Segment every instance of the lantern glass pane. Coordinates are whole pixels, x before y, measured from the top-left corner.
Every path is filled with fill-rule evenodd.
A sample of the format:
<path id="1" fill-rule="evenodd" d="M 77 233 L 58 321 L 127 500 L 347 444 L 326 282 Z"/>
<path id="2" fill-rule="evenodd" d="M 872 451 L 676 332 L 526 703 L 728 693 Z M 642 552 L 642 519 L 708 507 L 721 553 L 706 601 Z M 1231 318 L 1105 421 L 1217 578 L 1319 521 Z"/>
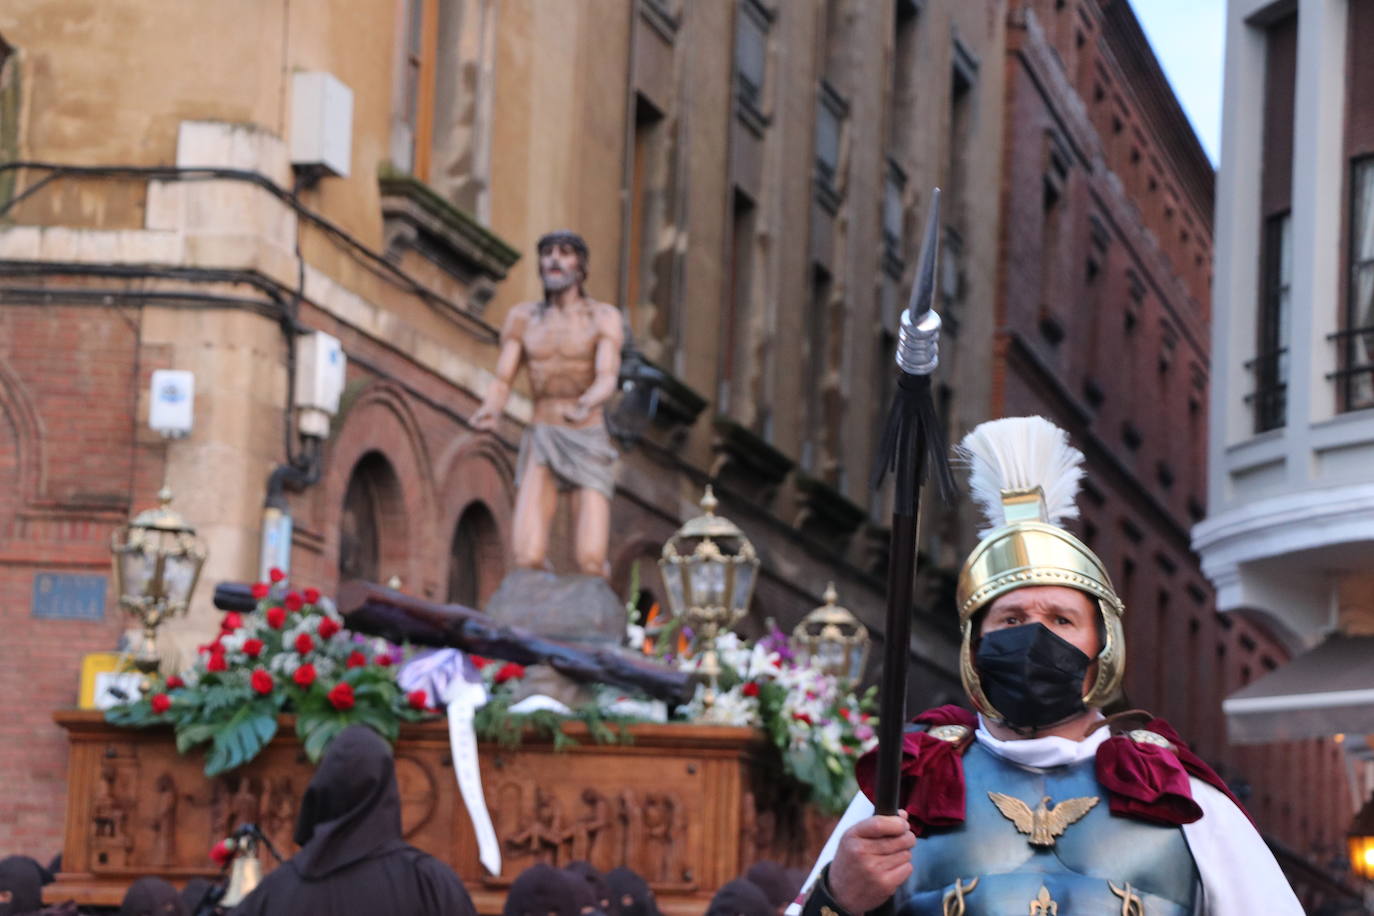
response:
<path id="1" fill-rule="evenodd" d="M 669 609 L 674 616 L 679 618 L 683 616 L 686 605 L 684 598 L 683 571 L 680 564 L 664 563 L 661 568 Z"/>
<path id="2" fill-rule="evenodd" d="M 847 663 L 844 646 L 835 642 L 826 640 L 821 642 L 818 648 L 818 655 L 821 667 L 825 673 L 837 676 L 845 674 Z"/>
<path id="3" fill-rule="evenodd" d="M 861 644 L 851 648 L 847 676 L 852 682 L 856 683 L 862 678 L 865 659 L 865 647 Z"/>
<path id="4" fill-rule="evenodd" d="M 137 599 L 145 596 L 156 565 L 155 555 L 140 549 L 131 549 L 120 552 L 119 561 L 121 580 L 120 586 L 124 596 Z"/>
<path id="5" fill-rule="evenodd" d="M 1348 845 L 1351 867 L 1353 872 L 1360 877 L 1367 880 L 1374 880 L 1374 837 L 1358 835 L 1348 836 Z"/>
<path id="6" fill-rule="evenodd" d="M 741 563 L 735 569 L 733 594 L 731 596 L 731 608 L 740 612 L 746 611 L 752 592 L 757 571 L 757 565 L 753 563 Z"/>
<path id="7" fill-rule="evenodd" d="M 200 564 L 199 558 L 183 554 L 172 554 L 167 557 L 164 567 L 163 590 L 170 605 L 183 605 L 188 601 Z"/>
<path id="8" fill-rule="evenodd" d="M 726 572 L 724 564 L 720 560 L 694 557 L 689 561 L 689 573 L 693 604 L 702 607 L 720 607 L 725 604 L 726 584 Z"/>

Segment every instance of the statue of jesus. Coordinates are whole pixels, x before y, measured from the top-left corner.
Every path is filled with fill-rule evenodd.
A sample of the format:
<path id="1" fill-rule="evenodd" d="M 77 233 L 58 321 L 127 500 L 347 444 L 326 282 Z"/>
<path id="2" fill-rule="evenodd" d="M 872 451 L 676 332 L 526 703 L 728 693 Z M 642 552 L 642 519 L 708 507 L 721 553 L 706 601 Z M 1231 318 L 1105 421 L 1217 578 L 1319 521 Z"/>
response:
<path id="1" fill-rule="evenodd" d="M 571 231 L 555 231 L 540 238 L 537 247 L 544 299 L 515 306 L 508 315 L 501 333 L 501 347 L 494 379 L 479 410 L 470 418 L 474 429 L 493 431 L 508 399 L 514 377 L 523 363 L 527 368 L 532 392 L 533 414 L 522 439 L 517 464 L 517 494 L 512 536 L 515 563 L 518 567 L 541 569 L 545 566 L 550 528 L 560 492 L 571 491 L 575 521 L 575 557 L 579 572 L 604 578 L 609 572 L 607 561 L 610 515 L 618 455 L 603 424 L 603 405 L 616 391 L 624 332 L 621 314 L 615 306 L 591 299 L 585 293 L 589 256 L 586 241 Z"/>

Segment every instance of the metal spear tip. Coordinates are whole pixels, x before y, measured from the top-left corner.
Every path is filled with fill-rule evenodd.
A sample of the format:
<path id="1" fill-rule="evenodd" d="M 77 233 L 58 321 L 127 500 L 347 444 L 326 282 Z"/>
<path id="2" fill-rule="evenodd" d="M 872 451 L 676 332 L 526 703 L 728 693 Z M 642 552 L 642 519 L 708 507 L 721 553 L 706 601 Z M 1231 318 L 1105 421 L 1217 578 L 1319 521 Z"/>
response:
<path id="1" fill-rule="evenodd" d="M 918 262 L 918 268 L 907 309 L 912 325 L 917 324 L 922 316 L 932 308 L 934 299 L 936 270 L 938 259 L 939 235 L 939 222 L 941 190 L 936 186 L 932 191 L 930 208 Z"/>
<path id="2" fill-rule="evenodd" d="M 900 370 L 908 375 L 930 375 L 938 365 L 939 315 L 933 310 L 939 241 L 940 188 L 932 189 L 932 199 L 916 275 L 908 306 L 901 317 L 895 360 Z"/>

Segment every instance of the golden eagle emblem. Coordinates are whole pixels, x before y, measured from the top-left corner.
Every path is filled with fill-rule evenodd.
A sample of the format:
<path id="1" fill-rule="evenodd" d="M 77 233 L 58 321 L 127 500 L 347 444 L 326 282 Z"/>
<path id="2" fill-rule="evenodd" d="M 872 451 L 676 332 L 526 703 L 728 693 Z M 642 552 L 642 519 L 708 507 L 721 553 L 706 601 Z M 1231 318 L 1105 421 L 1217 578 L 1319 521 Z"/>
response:
<path id="1" fill-rule="evenodd" d="M 1017 798 L 997 792 L 989 792 L 988 796 L 1001 813 L 1014 824 L 1018 831 L 1029 836 L 1029 844 L 1038 847 L 1054 847 L 1056 837 L 1064 833 L 1067 827 L 1079 820 L 1099 802 L 1099 797 L 1083 797 L 1068 799 L 1049 808 L 1050 797 L 1045 796 L 1034 810 Z"/>

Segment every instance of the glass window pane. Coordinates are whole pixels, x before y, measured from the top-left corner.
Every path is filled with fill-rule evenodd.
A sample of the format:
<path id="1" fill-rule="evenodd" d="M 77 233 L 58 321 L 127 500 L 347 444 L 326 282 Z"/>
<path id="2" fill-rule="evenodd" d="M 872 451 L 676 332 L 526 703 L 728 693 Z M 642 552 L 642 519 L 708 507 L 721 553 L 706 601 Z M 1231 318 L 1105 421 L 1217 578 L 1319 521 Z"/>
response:
<path id="1" fill-rule="evenodd" d="M 1347 329 L 1353 332 L 1348 338 L 1345 368 L 1349 371 L 1347 385 L 1347 410 L 1374 407 L 1374 383 L 1369 366 L 1374 363 L 1374 157 L 1368 157 L 1355 163 L 1352 169 L 1351 236 L 1351 280 L 1348 294 Z"/>
<path id="2" fill-rule="evenodd" d="M 735 65 L 741 91 L 747 101 L 757 106 L 761 104 L 766 70 L 766 35 L 763 27 L 743 6 L 737 15 L 737 28 L 735 58 Z"/>
<path id="3" fill-rule="evenodd" d="M 828 179 L 833 178 L 838 167 L 841 125 L 838 115 L 828 106 L 822 103 L 818 105 L 815 142 L 817 163 L 823 176 Z"/>

